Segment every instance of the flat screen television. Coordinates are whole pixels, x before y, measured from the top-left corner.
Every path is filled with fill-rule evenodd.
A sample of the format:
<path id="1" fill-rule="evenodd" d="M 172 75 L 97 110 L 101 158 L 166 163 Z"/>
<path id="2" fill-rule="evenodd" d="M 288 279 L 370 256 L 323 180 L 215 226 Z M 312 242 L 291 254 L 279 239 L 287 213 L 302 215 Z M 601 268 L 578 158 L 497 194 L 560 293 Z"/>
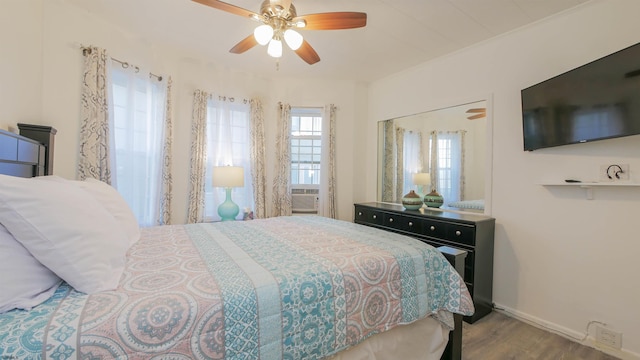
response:
<path id="1" fill-rule="evenodd" d="M 538 149 L 640 134 L 640 43 L 629 47 L 547 80 L 521 90 L 524 148 L 525 152 Z"/>

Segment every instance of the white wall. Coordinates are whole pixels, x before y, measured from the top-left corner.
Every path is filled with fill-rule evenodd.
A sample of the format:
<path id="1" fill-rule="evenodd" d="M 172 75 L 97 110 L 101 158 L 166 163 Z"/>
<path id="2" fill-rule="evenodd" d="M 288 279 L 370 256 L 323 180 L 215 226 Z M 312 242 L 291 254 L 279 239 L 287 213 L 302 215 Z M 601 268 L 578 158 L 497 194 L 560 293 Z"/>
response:
<path id="1" fill-rule="evenodd" d="M 42 27 L 42 7 L 40 1 L 2 0 L 0 16 L 0 129 L 7 130 L 17 128 L 15 123 L 27 123 L 39 119 L 41 115 L 42 101 L 41 87 L 42 81 L 42 49 L 41 45 Z M 19 67 L 23 71 L 16 71 Z"/>
<path id="2" fill-rule="evenodd" d="M 623 333 L 623 353 L 617 355 L 632 358 L 640 358 L 640 288 L 637 276 L 637 255 L 640 251 L 640 236 L 635 228 L 640 202 L 640 188 L 613 188 L 596 190 L 593 200 L 586 200 L 585 191 L 579 188 L 546 188 L 538 183 L 547 180 L 561 181 L 566 178 L 595 179 L 602 164 L 625 163 L 631 165 L 632 179 L 640 183 L 640 136 L 566 146 L 531 152 L 523 152 L 520 99 L 521 89 L 640 41 L 640 1 L 630 0 L 592 1 L 579 8 L 378 81 L 370 86 L 368 138 L 376 139 L 376 121 L 464 102 L 482 95 L 491 95 L 493 104 L 492 213 L 496 220 L 494 279 L 494 302 L 516 315 L 581 339 L 590 320 L 606 322 L 609 327 Z M 367 169 L 366 200 L 376 199 L 375 166 Z M 365 152 L 368 164 L 375 164 L 375 143 L 367 142 Z M 592 336 L 596 333 L 592 326 L 589 332 Z"/>
<path id="3" fill-rule="evenodd" d="M 632 223 L 637 218 L 640 189 L 597 189 L 594 200 L 586 200 L 582 189 L 549 189 L 536 184 L 546 179 L 593 178 L 601 164 L 630 163 L 634 181 L 640 181 L 640 147 L 639 136 L 556 148 L 527 153 L 522 151 L 520 105 L 520 89 L 640 41 L 639 0 L 594 1 L 579 9 L 375 82 L 367 94 L 367 86 L 343 81 L 292 79 L 272 80 L 219 67 L 214 62 L 178 49 L 170 49 L 104 23 L 93 15 L 77 10 L 61 0 L 3 0 L 0 4 L 0 106 L 0 127 L 14 126 L 20 121 L 57 127 L 54 173 L 69 178 L 75 177 L 78 141 L 80 79 L 82 59 L 79 44 L 104 47 L 115 57 L 173 77 L 175 126 L 174 163 L 174 220 L 181 223 L 185 218 L 192 91 L 198 88 L 237 97 L 261 96 L 265 107 L 269 154 L 274 144 L 276 101 L 286 101 L 295 106 L 321 106 L 333 101 L 338 107 L 338 191 L 340 219 L 351 220 L 353 202 L 371 201 L 376 199 L 376 121 L 491 97 L 493 150 L 492 163 L 492 214 L 497 219 L 494 302 L 524 317 L 580 337 L 589 320 L 600 320 L 624 334 L 623 345 L 627 353 L 640 353 L 640 288 L 635 277 L 635 255 L 640 249 Z M 271 175 L 274 167 L 269 156 L 267 168 Z"/>
<path id="4" fill-rule="evenodd" d="M 111 57 L 140 66 L 144 70 L 173 78 L 174 135 L 174 157 L 173 170 L 174 190 L 172 222 L 179 223 L 186 221 L 192 101 L 193 92 L 197 89 L 238 98 L 260 97 L 263 102 L 267 143 L 267 201 L 270 206 L 276 127 L 276 105 L 278 101 L 287 102 L 293 106 L 323 106 L 333 102 L 338 108 L 337 116 L 338 186 L 338 216 L 345 220 L 353 219 L 354 163 L 353 138 L 358 127 L 366 121 L 366 86 L 347 81 L 322 79 L 271 79 L 222 67 L 210 59 L 204 59 L 199 55 L 153 42 L 103 21 L 99 16 L 76 8 L 62 0 L 11 0 L 0 3 L 0 46 L 3 52 L 0 70 L 1 102 L 4 110 L 0 120 L 0 128 L 14 127 L 18 121 L 52 126 L 57 129 L 54 174 L 73 179 L 76 174 L 80 118 L 80 90 L 83 57 L 79 46 L 95 45 L 107 49 Z"/>

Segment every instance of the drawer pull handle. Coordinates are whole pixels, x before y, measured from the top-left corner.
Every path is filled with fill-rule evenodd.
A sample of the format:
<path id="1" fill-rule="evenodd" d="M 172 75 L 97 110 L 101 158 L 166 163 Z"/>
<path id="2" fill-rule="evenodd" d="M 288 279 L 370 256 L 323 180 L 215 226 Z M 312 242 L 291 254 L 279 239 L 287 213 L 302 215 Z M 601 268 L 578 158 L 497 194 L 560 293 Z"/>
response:
<path id="1" fill-rule="evenodd" d="M 358 216 L 362 216 L 362 212 L 358 212 Z"/>
<path id="2" fill-rule="evenodd" d="M 460 236 L 461 235 L 461 231 L 458 230 L 455 232 L 456 236 Z"/>
<path id="3" fill-rule="evenodd" d="M 414 223 L 410 222 L 408 223 L 409 227 L 412 227 L 414 225 L 412 224 Z"/>
<path id="4" fill-rule="evenodd" d="M 435 230 L 435 226 L 430 226 L 430 230 L 433 231 Z"/>
<path id="5" fill-rule="evenodd" d="M 374 220 L 375 219 L 377 218 L 377 215 L 374 215 L 372 216 Z"/>
<path id="6" fill-rule="evenodd" d="M 391 218 L 390 217 L 389 222 L 393 222 L 393 218 Z"/>

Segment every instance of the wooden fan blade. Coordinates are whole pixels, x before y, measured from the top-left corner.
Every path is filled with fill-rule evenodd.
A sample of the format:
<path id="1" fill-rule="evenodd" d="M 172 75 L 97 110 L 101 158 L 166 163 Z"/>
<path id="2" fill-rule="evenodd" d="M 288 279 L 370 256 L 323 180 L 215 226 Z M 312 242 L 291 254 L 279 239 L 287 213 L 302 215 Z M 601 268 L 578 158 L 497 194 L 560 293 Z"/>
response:
<path id="1" fill-rule="evenodd" d="M 230 50 L 231 53 L 240 54 L 250 49 L 258 44 L 253 34 L 251 34 L 244 39 L 242 40 L 238 43 L 231 49 Z"/>
<path id="2" fill-rule="evenodd" d="M 486 112 L 486 108 L 472 108 L 468 110 L 467 109 L 466 113 L 484 113 Z"/>
<path id="3" fill-rule="evenodd" d="M 306 26 L 300 29 L 309 30 L 332 30 L 357 28 L 366 26 L 367 17 L 366 13 L 356 12 L 333 12 L 329 13 L 320 13 L 303 15 L 292 19 L 293 23 L 304 20 L 306 22 Z"/>
<path id="4" fill-rule="evenodd" d="M 217 0 L 191 0 L 193 1 L 213 8 L 231 13 L 237 15 L 254 19 L 261 17 L 257 14 L 249 10 Z"/>
<path id="5" fill-rule="evenodd" d="M 472 120 L 479 119 L 484 117 L 487 115 L 484 113 L 481 113 L 467 117 L 467 119 Z"/>
<path id="6" fill-rule="evenodd" d="M 302 44 L 298 50 L 295 50 L 296 54 L 306 62 L 311 65 L 316 63 L 316 62 L 320 61 L 320 58 L 318 54 L 306 40 L 305 41 L 304 39 Z"/>

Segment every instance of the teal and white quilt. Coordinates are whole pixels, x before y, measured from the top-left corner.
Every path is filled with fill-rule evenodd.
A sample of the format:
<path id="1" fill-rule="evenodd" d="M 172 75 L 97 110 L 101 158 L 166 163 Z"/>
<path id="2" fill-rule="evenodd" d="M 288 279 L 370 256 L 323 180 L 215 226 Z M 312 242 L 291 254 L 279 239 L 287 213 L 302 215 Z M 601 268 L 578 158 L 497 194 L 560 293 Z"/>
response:
<path id="1" fill-rule="evenodd" d="M 126 270 L 117 289 L 88 296 L 63 284 L 49 300 L 29 311 L 15 310 L 0 315 L 0 359 L 321 359 L 361 342 L 371 335 L 433 315 L 446 326 L 453 327 L 452 312 L 470 316 L 475 309 L 462 279 L 435 248 L 411 238 L 352 223 L 313 216 L 302 216 L 207 224 L 173 225 L 142 229 L 142 238 L 129 250 Z"/>

